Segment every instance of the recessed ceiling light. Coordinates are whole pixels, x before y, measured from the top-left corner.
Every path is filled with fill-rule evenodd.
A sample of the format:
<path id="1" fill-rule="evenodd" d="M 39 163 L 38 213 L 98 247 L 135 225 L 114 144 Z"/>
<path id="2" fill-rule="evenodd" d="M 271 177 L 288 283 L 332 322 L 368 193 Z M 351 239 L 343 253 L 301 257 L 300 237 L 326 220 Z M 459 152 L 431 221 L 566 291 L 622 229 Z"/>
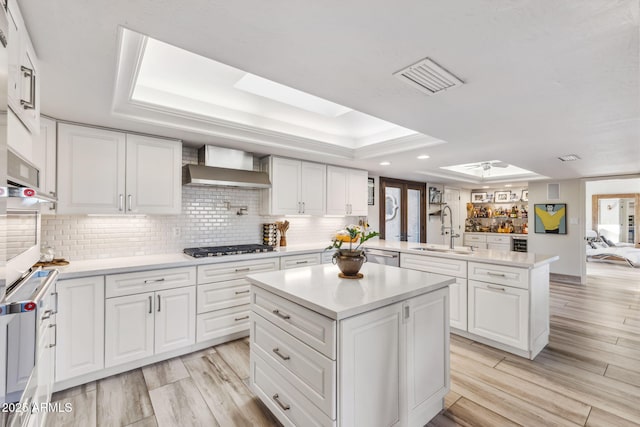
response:
<path id="1" fill-rule="evenodd" d="M 575 161 L 581 159 L 578 155 L 572 154 L 568 154 L 570 155 L 566 155 L 558 157 L 558 159 L 564 162 L 567 161 Z"/>
<path id="2" fill-rule="evenodd" d="M 418 158 L 416 159 L 427 159 L 431 157 L 428 155 L 420 155 L 416 157 Z"/>
<path id="3" fill-rule="evenodd" d="M 484 186 L 481 188 L 486 189 L 490 188 L 490 186 Z"/>
<path id="4" fill-rule="evenodd" d="M 382 161 L 384 162 L 380 162 L 379 165 L 384 166 L 392 165 L 391 164 L 391 162 L 387 161 Z"/>
<path id="5" fill-rule="evenodd" d="M 512 184 L 505 184 L 504 187 L 512 187 Z"/>

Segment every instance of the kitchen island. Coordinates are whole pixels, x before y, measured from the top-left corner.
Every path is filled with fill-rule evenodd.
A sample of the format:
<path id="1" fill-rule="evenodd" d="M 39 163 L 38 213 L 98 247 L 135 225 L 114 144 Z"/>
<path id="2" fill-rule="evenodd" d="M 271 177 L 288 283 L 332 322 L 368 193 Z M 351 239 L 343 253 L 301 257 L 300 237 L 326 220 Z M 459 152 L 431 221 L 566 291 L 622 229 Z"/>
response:
<path id="1" fill-rule="evenodd" d="M 384 425 L 423 426 L 443 408 L 444 398 L 449 389 L 449 285 L 455 280 L 441 275 L 375 264 L 365 264 L 361 271 L 365 277 L 356 280 L 339 278 L 337 266 L 323 265 L 253 274 L 247 277 L 251 284 L 251 386 L 254 392 L 284 425 L 371 426 Z"/>

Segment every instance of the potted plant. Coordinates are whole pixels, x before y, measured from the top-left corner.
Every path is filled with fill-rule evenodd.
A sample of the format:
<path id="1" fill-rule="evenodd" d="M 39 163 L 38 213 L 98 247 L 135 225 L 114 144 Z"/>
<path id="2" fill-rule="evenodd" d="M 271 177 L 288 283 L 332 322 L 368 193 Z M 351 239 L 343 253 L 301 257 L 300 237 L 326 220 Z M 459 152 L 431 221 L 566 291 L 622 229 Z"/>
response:
<path id="1" fill-rule="evenodd" d="M 333 263 L 338 265 L 343 277 L 351 278 L 358 277 L 363 277 L 358 273 L 362 265 L 366 261 L 366 258 L 361 247 L 363 243 L 370 239 L 379 235 L 379 233 L 374 231 L 367 232 L 366 227 L 354 225 L 350 225 L 337 232 L 331 245 L 326 248 L 326 250 L 333 249 L 337 249 L 333 256 Z M 348 248 L 343 248 L 343 243 L 348 243 Z"/>

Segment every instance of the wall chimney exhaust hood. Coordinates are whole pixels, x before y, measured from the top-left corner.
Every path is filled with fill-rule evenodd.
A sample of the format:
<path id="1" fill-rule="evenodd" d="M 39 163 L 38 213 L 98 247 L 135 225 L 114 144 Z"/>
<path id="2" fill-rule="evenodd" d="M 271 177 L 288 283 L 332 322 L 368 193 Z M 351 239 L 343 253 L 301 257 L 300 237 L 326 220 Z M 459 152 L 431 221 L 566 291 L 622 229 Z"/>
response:
<path id="1" fill-rule="evenodd" d="M 184 185 L 195 185 L 224 186 L 248 188 L 270 188 L 271 184 L 267 173 L 253 170 L 253 155 L 237 150 L 211 146 L 202 146 L 198 151 L 198 164 L 189 164 L 182 167 L 185 172 Z"/>

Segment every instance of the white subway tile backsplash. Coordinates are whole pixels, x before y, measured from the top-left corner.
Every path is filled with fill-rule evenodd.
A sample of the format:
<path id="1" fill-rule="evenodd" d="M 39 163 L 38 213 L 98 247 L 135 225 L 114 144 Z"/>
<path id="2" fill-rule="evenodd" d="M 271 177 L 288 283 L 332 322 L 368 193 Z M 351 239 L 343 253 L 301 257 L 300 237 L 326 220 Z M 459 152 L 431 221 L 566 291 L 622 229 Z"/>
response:
<path id="1" fill-rule="evenodd" d="M 185 247 L 212 246 L 231 244 L 262 243 L 262 223 L 271 223 L 285 218 L 259 215 L 260 190 L 222 187 L 197 187 L 183 186 L 182 191 L 182 213 L 178 215 L 152 216 L 102 216 L 62 215 L 42 217 L 42 241 L 55 248 L 56 256 L 72 260 L 104 258 L 181 252 Z M 289 246 L 301 243 L 320 242 L 329 244 L 335 231 L 356 220 L 350 218 L 287 217 L 291 224 L 286 236 Z M 185 146 L 183 153 L 183 163 L 197 163 L 197 150 Z M 247 215 L 236 216 L 237 208 L 226 209 L 224 201 L 234 206 L 248 206 Z"/>

